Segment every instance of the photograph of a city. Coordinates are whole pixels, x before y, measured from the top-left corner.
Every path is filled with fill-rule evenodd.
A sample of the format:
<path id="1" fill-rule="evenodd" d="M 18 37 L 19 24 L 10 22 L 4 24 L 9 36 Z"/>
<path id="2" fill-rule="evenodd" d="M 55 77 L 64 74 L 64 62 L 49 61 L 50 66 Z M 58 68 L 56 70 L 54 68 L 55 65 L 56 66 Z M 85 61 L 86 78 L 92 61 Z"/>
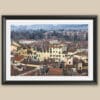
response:
<path id="1" fill-rule="evenodd" d="M 31 25 L 18 25 L 12 24 L 11 27 L 11 76 L 88 76 L 88 24 L 34 24 L 34 23 Z"/>

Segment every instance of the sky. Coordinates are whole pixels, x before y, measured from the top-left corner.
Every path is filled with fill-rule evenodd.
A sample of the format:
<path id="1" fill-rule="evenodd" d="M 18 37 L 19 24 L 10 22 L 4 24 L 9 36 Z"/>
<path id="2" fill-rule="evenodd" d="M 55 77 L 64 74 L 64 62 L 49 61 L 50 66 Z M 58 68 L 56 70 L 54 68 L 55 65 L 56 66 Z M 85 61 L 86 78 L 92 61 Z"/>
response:
<path id="1" fill-rule="evenodd" d="M 88 24 L 36 24 L 26 25 L 28 24 L 25 25 L 21 24 L 23 25 L 19 24 L 19 25 L 12 24 L 11 27 L 12 30 L 16 30 L 25 29 L 30 30 L 31 29 L 35 30 L 36 29 L 48 29 L 46 30 L 51 29 L 82 29 L 87 30 L 88 28 Z"/>

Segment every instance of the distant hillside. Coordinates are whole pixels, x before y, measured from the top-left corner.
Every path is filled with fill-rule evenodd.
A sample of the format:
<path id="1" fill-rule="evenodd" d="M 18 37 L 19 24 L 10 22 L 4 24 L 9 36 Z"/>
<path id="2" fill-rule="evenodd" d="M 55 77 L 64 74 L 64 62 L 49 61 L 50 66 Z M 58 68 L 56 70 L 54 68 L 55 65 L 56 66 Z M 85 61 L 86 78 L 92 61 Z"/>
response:
<path id="1" fill-rule="evenodd" d="M 67 24 L 61 25 L 56 25 L 50 24 L 46 25 L 42 24 L 43 25 L 28 25 L 30 26 L 24 25 L 25 26 L 21 25 L 17 26 L 13 25 L 11 27 L 11 38 L 12 40 L 25 39 L 32 39 L 36 40 L 41 39 L 50 39 L 54 38 L 57 39 L 72 40 L 70 41 L 75 40 L 82 40 L 80 39 L 87 40 L 88 38 L 88 36 L 87 31 L 88 33 L 87 25 L 82 25 L 84 24 L 80 25 L 65 25 Z"/>
<path id="2" fill-rule="evenodd" d="M 12 24 L 11 29 L 15 31 L 19 31 L 22 30 L 20 31 L 29 30 L 36 30 L 40 29 L 47 30 L 58 30 L 62 29 L 67 30 L 87 30 L 88 29 L 88 25 L 86 24 L 79 24 L 81 25 L 77 24 L 78 25 L 74 24 L 70 24 L 72 25 L 66 24 L 56 24 L 58 25 L 52 24 L 36 24 L 32 25 L 17 25 L 19 26 L 13 25 Z"/>

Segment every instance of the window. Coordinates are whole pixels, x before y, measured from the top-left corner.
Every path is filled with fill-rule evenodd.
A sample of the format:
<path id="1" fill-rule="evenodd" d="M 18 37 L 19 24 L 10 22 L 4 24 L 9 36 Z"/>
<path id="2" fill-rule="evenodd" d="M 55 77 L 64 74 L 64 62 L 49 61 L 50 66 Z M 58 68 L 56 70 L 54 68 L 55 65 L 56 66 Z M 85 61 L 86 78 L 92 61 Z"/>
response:
<path id="1" fill-rule="evenodd" d="M 69 63 L 70 64 L 71 64 L 70 60 Z"/>
<path id="2" fill-rule="evenodd" d="M 36 59 L 36 57 L 33 58 Z"/>
<path id="3" fill-rule="evenodd" d="M 55 55 L 52 56 L 55 57 Z"/>
<path id="4" fill-rule="evenodd" d="M 52 53 L 52 49 L 49 49 L 49 52 Z"/>
<path id="5" fill-rule="evenodd" d="M 48 51 L 51 53 L 52 53 L 52 51 Z"/>

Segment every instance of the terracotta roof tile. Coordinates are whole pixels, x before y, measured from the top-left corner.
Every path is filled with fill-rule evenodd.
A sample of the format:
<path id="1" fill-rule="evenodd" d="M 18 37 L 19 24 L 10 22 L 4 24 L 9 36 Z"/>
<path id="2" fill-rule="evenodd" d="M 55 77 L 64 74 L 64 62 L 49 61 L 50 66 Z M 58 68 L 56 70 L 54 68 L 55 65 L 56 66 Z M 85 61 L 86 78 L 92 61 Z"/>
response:
<path id="1" fill-rule="evenodd" d="M 62 75 L 62 69 L 58 68 L 50 68 L 48 74 L 51 75 Z"/>
<path id="2" fill-rule="evenodd" d="M 15 55 L 14 60 L 19 61 L 20 61 L 25 57 L 23 56 L 16 56 Z"/>

